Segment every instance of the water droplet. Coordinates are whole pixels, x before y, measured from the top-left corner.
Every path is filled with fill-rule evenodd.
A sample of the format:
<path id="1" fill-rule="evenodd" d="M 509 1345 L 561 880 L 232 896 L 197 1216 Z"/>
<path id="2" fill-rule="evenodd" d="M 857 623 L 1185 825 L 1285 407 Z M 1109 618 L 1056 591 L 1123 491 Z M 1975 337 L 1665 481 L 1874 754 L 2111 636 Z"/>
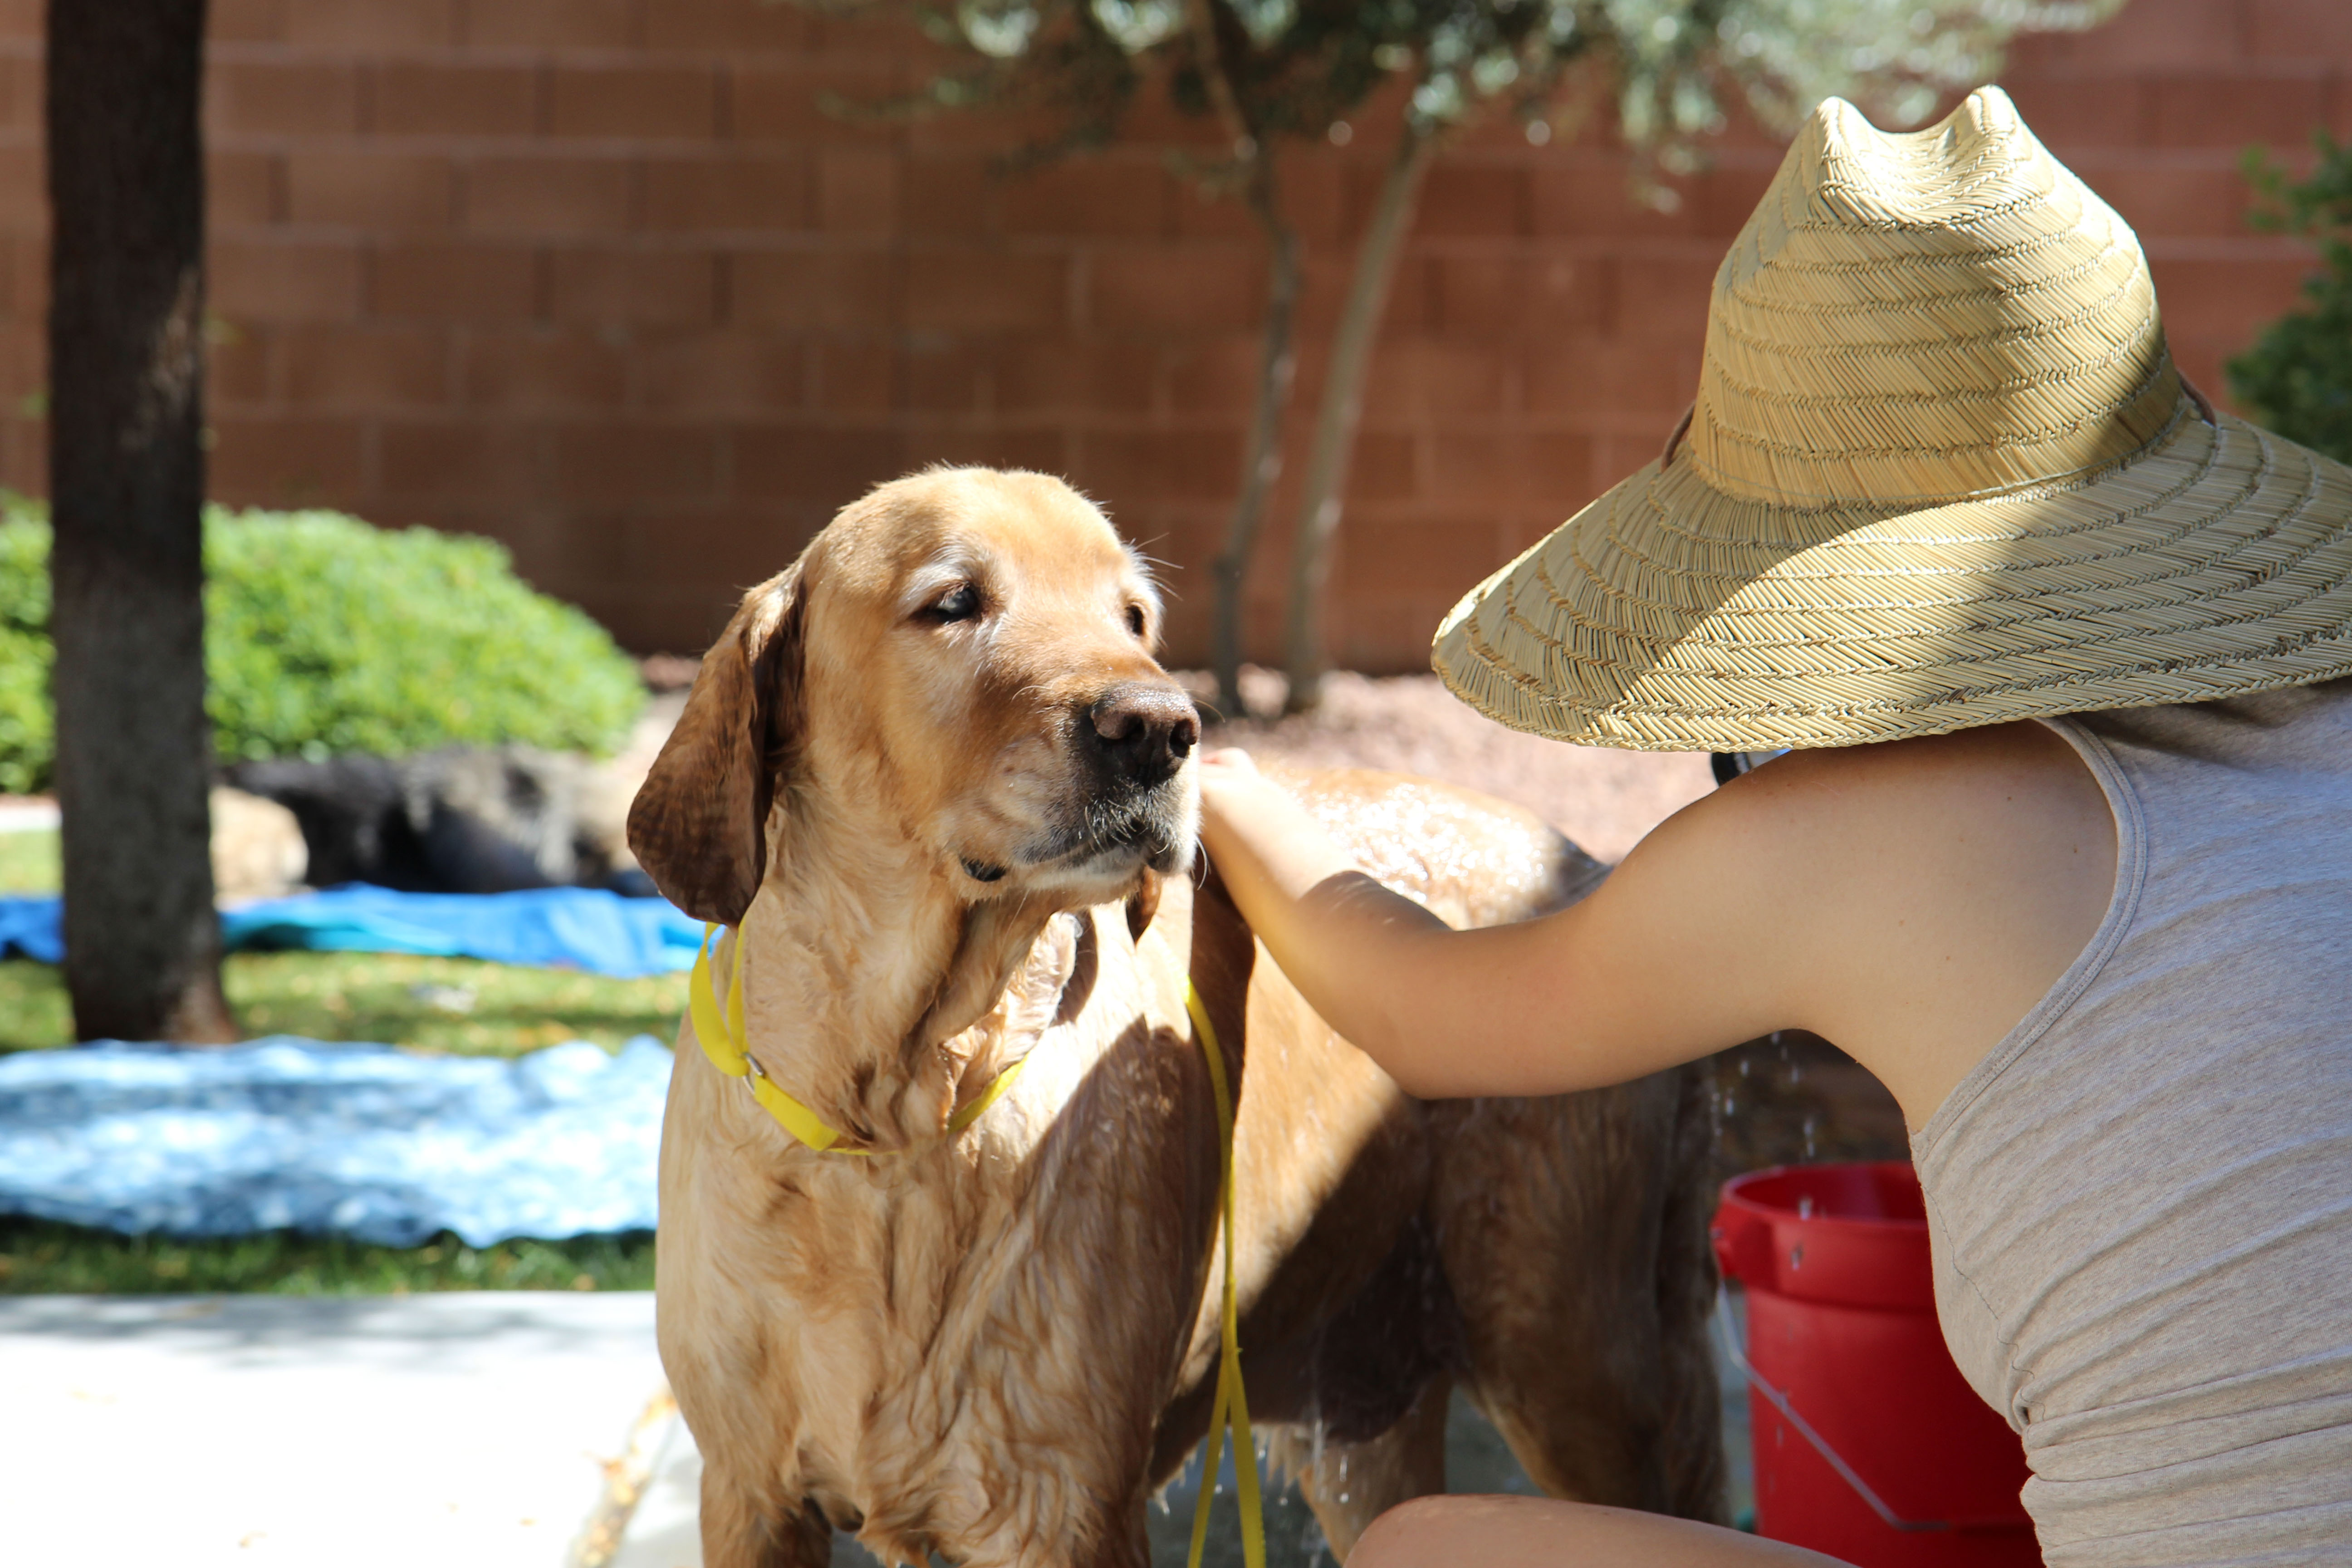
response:
<path id="1" fill-rule="evenodd" d="M 1809 1195 L 1802 1195 L 1799 1201 L 1799 1215 L 1801 1219 L 1811 1219 L 1814 1211 L 1814 1199 Z"/>

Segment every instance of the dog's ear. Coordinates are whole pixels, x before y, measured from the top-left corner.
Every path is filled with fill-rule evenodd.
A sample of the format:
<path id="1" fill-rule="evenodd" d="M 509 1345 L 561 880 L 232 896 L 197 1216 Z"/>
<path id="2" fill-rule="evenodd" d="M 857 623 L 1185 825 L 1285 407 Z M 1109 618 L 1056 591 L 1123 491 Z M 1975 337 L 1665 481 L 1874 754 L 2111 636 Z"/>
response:
<path id="1" fill-rule="evenodd" d="M 748 593 L 722 635 L 705 655 L 678 721 L 628 811 L 627 837 L 631 850 L 664 896 L 694 918 L 726 925 L 739 924 L 766 874 L 765 827 L 778 776 L 790 766 L 802 721 L 803 627 L 802 563 Z"/>

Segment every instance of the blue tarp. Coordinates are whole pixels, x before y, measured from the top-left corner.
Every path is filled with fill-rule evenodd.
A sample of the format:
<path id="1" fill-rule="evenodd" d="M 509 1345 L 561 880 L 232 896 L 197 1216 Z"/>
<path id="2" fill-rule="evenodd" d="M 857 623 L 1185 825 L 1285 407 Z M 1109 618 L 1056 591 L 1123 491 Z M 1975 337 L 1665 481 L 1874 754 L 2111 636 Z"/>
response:
<path id="1" fill-rule="evenodd" d="M 20 956 L 52 964 L 62 963 L 61 900 L 55 898 L 0 897 L 0 959 Z"/>
<path id="2" fill-rule="evenodd" d="M 387 1245 L 415 1246 L 445 1228 L 477 1247 L 513 1237 L 556 1237 L 654 1226 L 657 1143 L 672 1053 L 647 1037 L 636 1037 L 615 1058 L 585 1042 L 551 1047 L 514 1060 L 425 1056 L 385 1046 L 326 1044 L 280 1036 L 225 1049 L 110 1043 L 0 1057 L 0 1211 L 117 1230 L 217 1237 L 286 1227 L 333 1232 Z"/>
<path id="3" fill-rule="evenodd" d="M 572 968 L 626 978 L 689 969 L 703 933 L 701 925 L 662 899 L 628 899 L 601 889 L 562 888 L 484 895 L 409 893 L 355 884 L 329 890 L 251 904 L 222 912 L 223 938 L 230 949 L 288 949 L 398 952 L 479 958 L 510 964 Z M 51 963 L 62 961 L 61 901 L 54 897 L 0 899 L 0 958 L 17 954 Z"/>

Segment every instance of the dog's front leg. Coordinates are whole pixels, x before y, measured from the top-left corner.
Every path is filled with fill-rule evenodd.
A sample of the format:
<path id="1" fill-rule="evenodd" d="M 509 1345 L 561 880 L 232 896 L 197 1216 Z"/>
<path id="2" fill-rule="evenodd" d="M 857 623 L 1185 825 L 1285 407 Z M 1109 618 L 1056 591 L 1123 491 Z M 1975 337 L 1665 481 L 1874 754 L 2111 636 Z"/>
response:
<path id="1" fill-rule="evenodd" d="M 1317 1442 L 1309 1430 L 1298 1426 L 1273 1428 L 1273 1457 L 1279 1468 L 1295 1475 L 1335 1558 L 1344 1564 L 1362 1533 L 1381 1512 L 1408 1500 L 1445 1491 L 1444 1431 L 1451 1383 L 1443 1376 L 1427 1384 L 1403 1416 L 1385 1433 L 1352 1444 L 1328 1437 Z"/>
<path id="2" fill-rule="evenodd" d="M 1041 1560 L 1041 1567 L 1049 1561 L 1053 1568 L 1152 1568 L 1145 1520 L 1146 1500 L 1139 1495 L 1123 1507 L 1108 1507 L 1095 1529 L 1083 1532 L 1078 1544 L 1066 1555 Z"/>
<path id="3" fill-rule="evenodd" d="M 706 1467 L 701 1481 L 700 1524 L 703 1568 L 829 1568 L 834 1531 L 822 1511 L 807 1500 L 783 1510 L 775 1509 L 722 1474 L 716 1467 Z"/>
<path id="4" fill-rule="evenodd" d="M 1138 1491 L 1122 1503 L 1087 1501 L 1071 1514 L 1062 1514 L 1049 1526 L 1003 1521 L 983 1539 L 946 1539 L 938 1543 L 940 1552 L 961 1568 L 1153 1568 L 1145 1521 L 1148 1497 Z"/>

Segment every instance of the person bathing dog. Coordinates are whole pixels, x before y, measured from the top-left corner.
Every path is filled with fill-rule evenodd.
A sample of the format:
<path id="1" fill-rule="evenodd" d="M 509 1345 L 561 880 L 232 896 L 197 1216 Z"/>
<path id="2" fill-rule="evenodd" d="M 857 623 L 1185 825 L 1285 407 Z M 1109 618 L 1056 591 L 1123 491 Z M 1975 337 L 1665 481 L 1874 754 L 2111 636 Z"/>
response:
<path id="1" fill-rule="evenodd" d="M 1524 922 L 1456 931 L 1363 874 L 1289 793 L 1233 751 L 1202 761 L 1203 844 L 1244 914 L 1306 1000 L 1412 1092 L 1426 1097 L 1547 1095 L 1619 1083 L 1787 1026 L 1833 1039 L 1883 1080 L 1904 1109 L 1929 1214 L 1940 1320 L 1969 1382 L 2022 1435 L 2032 1475 L 2022 1494 L 2051 1568 L 2342 1562 L 2352 1554 L 2352 470 L 2210 407 L 2170 361 L 2147 263 L 2131 231 L 1986 88 L 1926 132 L 1886 135 L 1837 99 L 1817 110 L 1717 274 L 1696 402 L 1661 455 L 1471 593 L 1438 629 L 1433 663 L 1454 693 L 1503 723 L 1581 745 L 1789 753 L 1686 808 L 1654 832 L 1590 898 Z M 1429 1497 L 1391 1510 L 1360 1540 L 1349 1568 L 1444 1563 L 1701 1565 L 1830 1561 L 1699 1522 L 1548 1500 Z"/>

